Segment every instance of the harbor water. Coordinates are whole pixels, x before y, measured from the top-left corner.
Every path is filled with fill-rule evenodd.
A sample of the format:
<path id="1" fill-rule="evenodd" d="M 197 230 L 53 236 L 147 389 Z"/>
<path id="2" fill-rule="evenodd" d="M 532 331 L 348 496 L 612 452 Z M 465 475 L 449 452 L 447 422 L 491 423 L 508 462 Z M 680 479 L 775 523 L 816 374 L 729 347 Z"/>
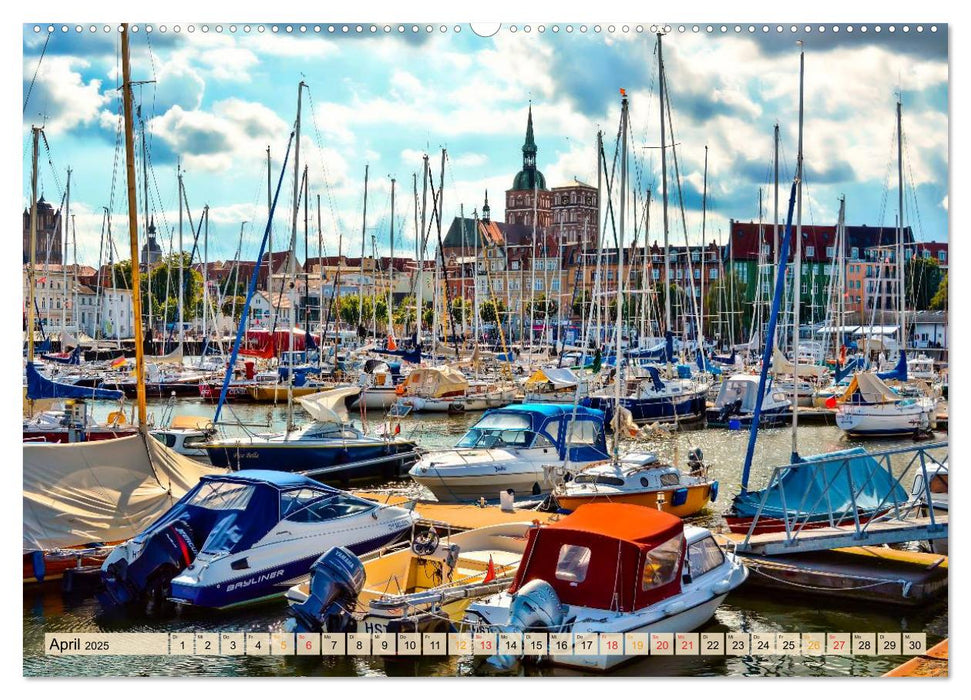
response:
<path id="1" fill-rule="evenodd" d="M 45 632 L 281 632 L 289 610 L 283 601 L 231 612 L 184 613 L 166 620 L 108 616 L 94 599 L 74 601 L 65 598 L 58 588 L 25 587 L 23 606 L 24 675 L 33 676 L 463 676 L 491 674 L 478 658 L 282 657 L 118 657 L 54 657 L 42 652 Z M 926 632 L 928 648 L 948 635 L 947 601 L 925 607 L 908 608 L 840 602 L 808 592 L 785 597 L 745 586 L 728 597 L 702 632 Z M 677 657 L 649 657 L 629 662 L 611 672 L 611 676 L 879 676 L 904 661 L 904 657 L 770 656 L 681 656 Z M 708 527 L 717 528 L 733 494 L 738 492 L 748 432 L 723 429 L 685 430 L 637 445 L 683 466 L 692 447 L 701 447 L 712 474 L 720 483 L 719 500 L 692 521 Z M 402 418 L 400 436 L 416 440 L 425 450 L 452 446 L 481 413 L 455 416 L 431 415 Z M 762 431 L 757 443 L 750 488 L 762 487 L 774 467 L 789 462 L 792 430 L 786 427 Z M 232 405 L 227 418 L 247 425 L 226 429 L 227 434 L 259 433 L 282 429 L 286 420 L 286 404 L 275 405 Z M 844 438 L 840 430 L 831 425 L 799 425 L 799 453 L 806 455 L 829 452 L 861 444 Z M 175 406 L 165 401 L 150 402 L 149 411 L 160 421 L 167 413 L 212 417 L 213 404 L 191 399 L 179 399 Z M 514 672 L 527 675 L 576 675 L 581 672 L 561 668 L 524 665 Z M 868 450 L 914 446 L 910 439 L 868 442 Z M 96 405 L 95 416 L 103 419 L 114 405 Z M 295 422 L 306 419 L 299 408 L 295 408 Z M 909 490 L 912 479 L 909 474 L 900 482 Z M 402 487 L 405 481 L 376 486 Z"/>

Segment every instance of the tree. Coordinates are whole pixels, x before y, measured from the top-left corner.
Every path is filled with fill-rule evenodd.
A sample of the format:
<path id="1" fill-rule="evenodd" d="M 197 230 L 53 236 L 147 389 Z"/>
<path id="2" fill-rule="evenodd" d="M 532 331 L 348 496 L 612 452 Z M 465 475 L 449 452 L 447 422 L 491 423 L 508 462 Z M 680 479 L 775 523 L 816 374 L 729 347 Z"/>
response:
<path id="1" fill-rule="evenodd" d="M 925 258 L 916 256 L 906 261 L 904 269 L 904 282 L 906 303 L 908 308 L 916 310 L 928 310 L 933 297 L 940 286 L 942 275 L 939 262 L 936 258 Z"/>
<path id="2" fill-rule="evenodd" d="M 558 304 L 555 300 L 547 298 L 545 294 L 540 294 L 532 303 L 532 310 L 535 317 L 541 319 L 555 316 L 558 308 Z"/>
<path id="3" fill-rule="evenodd" d="M 934 310 L 946 310 L 948 303 L 948 273 L 945 273 L 940 282 L 937 290 L 930 302 L 929 309 Z"/>
<path id="4" fill-rule="evenodd" d="M 465 312 L 465 316 L 467 323 L 472 317 L 472 303 L 468 300 L 462 297 L 457 297 L 452 299 L 451 308 L 451 322 L 457 326 L 461 325 L 463 317 L 463 309 Z"/>
<path id="5" fill-rule="evenodd" d="M 502 316 L 506 310 L 505 303 L 500 299 L 490 299 L 480 304 L 480 319 L 486 323 L 490 323 L 497 324 L 501 322 Z"/>
<path id="6" fill-rule="evenodd" d="M 572 304 L 572 311 L 574 316 L 578 318 L 584 317 L 589 318 L 591 315 L 590 304 L 591 296 L 584 290 L 580 290 L 574 297 Z"/>
<path id="7" fill-rule="evenodd" d="M 246 300 L 245 296 L 238 295 L 236 296 L 225 297 L 221 307 L 222 313 L 228 317 L 231 313 L 233 316 L 233 320 L 237 322 L 241 321 L 242 311 Z"/>

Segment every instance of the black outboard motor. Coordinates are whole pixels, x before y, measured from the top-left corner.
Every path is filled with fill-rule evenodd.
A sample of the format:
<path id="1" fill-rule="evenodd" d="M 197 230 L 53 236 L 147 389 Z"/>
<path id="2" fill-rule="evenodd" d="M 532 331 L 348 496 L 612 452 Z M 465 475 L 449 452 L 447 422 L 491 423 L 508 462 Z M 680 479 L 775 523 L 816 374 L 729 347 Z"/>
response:
<path id="1" fill-rule="evenodd" d="M 363 588 L 366 575 L 362 561 L 349 550 L 343 547 L 335 547 L 322 554 L 311 567 L 310 594 L 305 602 L 291 604 L 292 615 L 284 628 L 289 632 L 355 632 L 356 622 L 349 612 Z"/>
<path id="2" fill-rule="evenodd" d="M 98 596 L 104 607 L 125 606 L 143 606 L 148 615 L 158 612 L 166 605 L 172 579 L 193 562 L 198 552 L 190 525 L 185 520 L 178 520 L 147 538 L 141 545 L 130 541 L 116 547 L 102 565 L 101 576 L 104 589 Z"/>
<path id="3" fill-rule="evenodd" d="M 742 399 L 740 398 L 725 405 L 721 410 L 719 414 L 719 421 L 723 422 L 733 415 L 741 413 L 742 403 Z"/>

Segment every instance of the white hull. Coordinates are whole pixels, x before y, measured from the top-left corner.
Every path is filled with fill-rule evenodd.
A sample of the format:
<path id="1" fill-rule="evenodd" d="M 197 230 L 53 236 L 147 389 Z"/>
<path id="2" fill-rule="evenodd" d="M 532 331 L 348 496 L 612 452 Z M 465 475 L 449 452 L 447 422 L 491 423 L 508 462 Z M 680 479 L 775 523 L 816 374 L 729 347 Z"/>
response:
<path id="1" fill-rule="evenodd" d="M 431 491 L 439 502 L 476 501 L 480 499 L 495 500 L 500 497 L 500 493 L 512 488 L 517 497 L 546 494 L 552 490 L 553 484 L 544 477 L 541 465 L 516 467 L 514 471 L 495 472 L 491 474 L 482 473 L 478 474 L 440 476 L 436 471 L 430 471 L 425 475 L 417 475 L 412 471 L 412 478 L 418 483 Z"/>
<path id="2" fill-rule="evenodd" d="M 856 406 L 844 404 L 837 409 L 836 424 L 842 430 L 853 436 L 887 436 L 908 434 L 920 429 L 929 429 L 936 423 L 932 404 L 928 401 L 908 402 Z"/>
<path id="3" fill-rule="evenodd" d="M 496 392 L 485 392 L 480 395 L 473 395 L 438 398 L 427 398 L 415 396 L 403 397 L 398 402 L 404 406 L 411 406 L 413 412 L 457 413 L 475 411 L 482 411 L 493 408 L 501 408 L 514 401 L 515 395 L 513 389 Z"/>

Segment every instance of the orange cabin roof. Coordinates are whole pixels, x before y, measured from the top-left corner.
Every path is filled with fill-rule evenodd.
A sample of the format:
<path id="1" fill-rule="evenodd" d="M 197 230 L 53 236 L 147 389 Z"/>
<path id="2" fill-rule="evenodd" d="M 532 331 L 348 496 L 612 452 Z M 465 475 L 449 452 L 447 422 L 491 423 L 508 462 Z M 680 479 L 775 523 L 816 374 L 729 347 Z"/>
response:
<path id="1" fill-rule="evenodd" d="M 684 528 L 680 518 L 665 512 L 639 505 L 616 503 L 594 503 L 580 505 L 573 513 L 558 522 L 550 524 L 546 527 L 596 534 L 640 544 L 655 543 L 675 535 Z"/>

